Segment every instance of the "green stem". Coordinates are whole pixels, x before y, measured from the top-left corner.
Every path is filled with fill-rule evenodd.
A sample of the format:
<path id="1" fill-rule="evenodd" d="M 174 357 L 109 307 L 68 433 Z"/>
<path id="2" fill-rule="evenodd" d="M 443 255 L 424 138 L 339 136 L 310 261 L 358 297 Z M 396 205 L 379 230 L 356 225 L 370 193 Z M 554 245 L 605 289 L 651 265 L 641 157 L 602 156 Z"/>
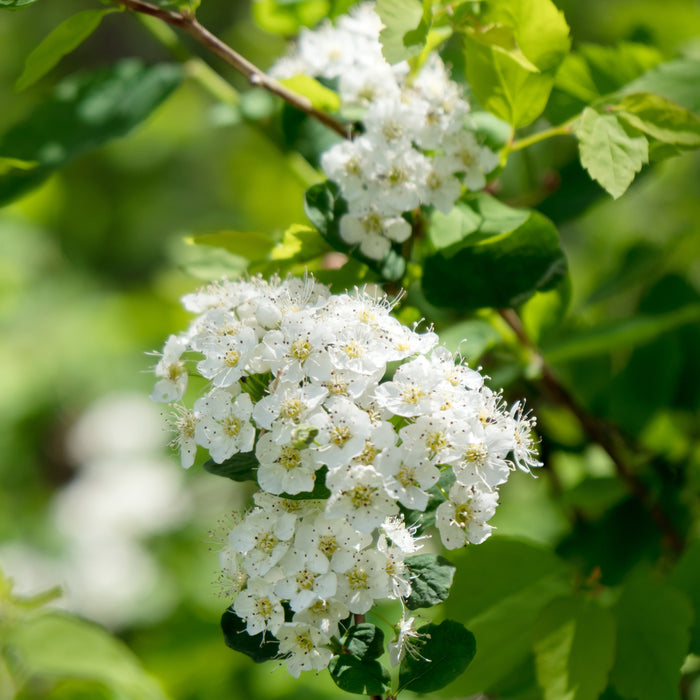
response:
<path id="1" fill-rule="evenodd" d="M 501 154 L 502 156 L 528 147 L 534 144 L 555 136 L 572 134 L 574 127 L 581 115 L 576 115 L 562 124 L 555 126 L 549 128 L 514 141 L 512 140 L 502 149 Z"/>

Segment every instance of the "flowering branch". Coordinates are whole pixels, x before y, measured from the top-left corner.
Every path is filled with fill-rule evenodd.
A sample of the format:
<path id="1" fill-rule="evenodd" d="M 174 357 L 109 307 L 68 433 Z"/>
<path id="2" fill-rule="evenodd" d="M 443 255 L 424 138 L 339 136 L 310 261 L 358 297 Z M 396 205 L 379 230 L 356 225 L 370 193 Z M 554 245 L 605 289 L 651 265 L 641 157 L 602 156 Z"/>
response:
<path id="1" fill-rule="evenodd" d="M 155 17 L 185 31 L 245 76 L 253 86 L 260 87 L 281 98 L 289 104 L 317 120 L 344 138 L 349 138 L 351 134 L 351 127 L 314 108 L 309 99 L 289 89 L 269 76 L 222 41 L 199 23 L 193 14 L 189 13 L 165 10 L 142 0 L 113 0 L 131 11 Z"/>
<path id="2" fill-rule="evenodd" d="M 566 407 L 575 416 L 586 433 L 605 450 L 612 460 L 619 478 L 623 481 L 631 492 L 650 514 L 674 551 L 680 553 L 685 547 L 683 538 L 660 505 L 656 502 L 646 486 L 634 473 L 626 460 L 625 447 L 620 436 L 610 425 L 606 425 L 588 413 L 584 409 L 561 383 L 552 370 L 545 362 L 541 353 L 528 336 L 516 312 L 511 309 L 500 309 L 499 314 L 514 332 L 522 344 L 534 353 L 540 365 L 542 376 L 541 381 L 548 395 L 557 403 Z"/>

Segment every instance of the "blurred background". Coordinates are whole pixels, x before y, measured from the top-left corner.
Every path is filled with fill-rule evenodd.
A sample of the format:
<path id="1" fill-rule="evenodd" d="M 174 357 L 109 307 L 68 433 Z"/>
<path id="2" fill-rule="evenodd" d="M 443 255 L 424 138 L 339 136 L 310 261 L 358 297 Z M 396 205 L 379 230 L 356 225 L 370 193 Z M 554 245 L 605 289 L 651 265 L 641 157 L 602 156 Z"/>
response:
<path id="1" fill-rule="evenodd" d="M 217 548 L 226 536 L 227 515 L 245 505 L 248 492 L 195 466 L 185 473 L 170 451 L 162 406 L 149 402 L 155 359 L 148 355 L 189 321 L 179 305 L 180 296 L 242 262 L 219 249 L 188 245 L 187 236 L 226 229 L 282 233 L 291 223 L 304 223 L 303 192 L 317 175 L 297 156 L 279 125 L 279 106 L 269 96 L 250 90 L 230 68 L 201 53 L 239 92 L 231 92 L 207 79 L 188 78 L 150 117 L 127 136 L 73 160 L 24 197 L 0 209 L 0 567 L 14 583 L 14 594 L 27 597 L 60 585 L 62 595 L 53 603 L 109 628 L 126 644 L 172 699 L 338 697 L 328 674 L 290 679 L 285 670 L 256 665 L 224 647 L 218 621 L 228 602 L 218 578 Z M 694 155 L 668 160 L 648 170 L 618 202 L 603 193 L 575 165 L 575 145 L 559 140 L 514 156 L 501 179 L 501 197 L 513 204 L 537 205 L 558 224 L 573 277 L 570 327 L 614 323 L 641 310 L 657 314 L 700 301 L 700 159 Z M 612 562 L 605 572 L 612 584 L 625 573 L 620 552 L 658 551 L 660 539 L 628 499 L 605 453 L 587 442 L 567 416 L 534 398 L 529 400 L 541 422 L 547 474 L 536 480 L 517 474 L 509 483 L 494 521 L 499 535 L 520 538 L 585 562 Z M 584 403 L 634 436 L 673 474 L 684 469 L 683 509 L 692 520 L 699 486 L 700 327 L 684 323 L 612 352 L 602 347 L 583 359 L 560 358 L 557 369 Z M 44 1 L 18 12 L 0 11 L 0 134 L 24 120 L 63 76 L 136 57 L 150 64 L 175 59 L 138 18 L 118 13 L 106 16 L 96 33 L 37 84 L 19 94 L 13 89 L 27 55 L 51 29 L 73 12 L 99 6 L 87 0 Z M 558 1 L 572 29 L 574 44 L 642 42 L 669 59 L 682 55 L 700 58 L 700 12 L 695 0 L 601 0 L 586 2 Z M 286 50 L 285 36 L 264 31 L 252 19 L 248 1 L 203 0 L 198 19 L 263 69 Z M 516 354 L 487 339 L 465 353 L 513 397 L 530 394 Z M 20 697 L 139 697 L 89 679 L 33 684 Z M 439 329 L 456 338 L 458 318 L 441 318 Z M 603 522 L 625 541 L 612 543 Z"/>

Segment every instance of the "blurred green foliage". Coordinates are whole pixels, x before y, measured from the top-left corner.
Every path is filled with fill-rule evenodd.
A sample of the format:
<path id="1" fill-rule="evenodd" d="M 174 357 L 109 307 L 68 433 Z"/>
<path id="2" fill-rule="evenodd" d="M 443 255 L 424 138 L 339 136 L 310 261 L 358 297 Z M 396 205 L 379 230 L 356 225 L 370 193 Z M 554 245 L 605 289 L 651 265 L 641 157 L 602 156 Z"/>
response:
<path id="1" fill-rule="evenodd" d="M 239 252 L 188 243 L 187 238 L 224 230 L 262 232 L 281 242 L 289 225 L 306 223 L 303 192 L 319 178 L 278 119 L 294 119 L 267 95 L 252 89 L 219 60 L 204 56 L 234 87 L 221 86 L 200 64 L 189 62 L 146 111 L 151 115 L 121 139 L 96 139 L 40 173 L 42 185 L 0 210 L 0 539 L 60 555 L 64 545 L 50 527 L 49 511 L 56 492 L 76 477 L 77 467 L 66 448 L 66 432 L 92 401 L 116 389 L 150 394 L 149 352 L 186 323 L 178 298 L 204 281 L 246 265 Z M 700 537 L 700 203 L 700 158 L 693 154 L 648 167 L 621 200 L 613 201 L 581 170 L 572 140 L 558 137 L 513 154 L 499 178 L 498 197 L 507 204 L 539 210 L 557 224 L 571 274 L 568 285 L 536 294 L 520 311 L 527 330 L 579 403 L 623 433 L 636 450 L 635 470 L 689 541 Z M 435 308 L 414 288 L 402 313 L 409 321 L 426 315 L 447 341 L 516 397 L 526 393 L 539 422 L 545 468 L 539 479 L 513 478 L 503 490 L 495 538 L 454 558 L 458 573 L 446 608 L 449 615 L 465 623 L 477 638 L 477 655 L 467 674 L 443 691 L 450 697 L 488 689 L 496 698 L 538 698 L 535 680 L 547 674 L 548 639 L 559 633 L 552 607 L 587 625 L 583 634 L 602 639 L 597 668 L 609 668 L 609 622 L 600 611 L 590 615 L 570 587 L 589 592 L 633 578 L 616 605 L 619 664 L 612 670 L 617 690 L 633 697 L 638 684 L 659 683 L 659 693 L 674 693 L 674 675 L 650 680 L 628 668 L 639 634 L 656 634 L 681 650 L 686 635 L 698 655 L 698 622 L 692 629 L 683 590 L 696 602 L 700 579 L 697 549 L 690 549 L 668 583 L 658 582 L 643 566 L 671 570 L 660 532 L 618 477 L 608 455 L 590 442 L 566 411 L 531 389 L 532 357 L 490 311 L 466 315 Z M 226 601 L 213 586 L 217 556 L 202 543 L 228 506 L 215 477 L 196 467 L 186 474 L 186 487 L 197 494 L 192 517 L 175 532 L 152 537 L 148 545 L 165 573 L 172 604 L 168 614 L 154 620 L 147 610 L 117 633 L 173 700 L 324 698 L 338 696 L 328 673 L 296 680 L 233 653 L 223 645 L 218 619 Z M 153 66 L 174 61 L 170 52 L 136 17 L 109 13 L 90 37 L 36 84 L 19 93 L 13 90 L 31 50 L 68 15 L 97 7 L 87 0 L 42 1 L 15 12 L 0 12 L 0 129 L 1 155 L 21 162 L 0 161 L 0 179 L 35 177 L 32 161 L 40 155 L 23 149 L 13 128 L 35 118 L 58 81 L 79 71 L 109 68 L 127 58 Z M 600 0 L 585 3 L 558 1 L 571 28 L 574 46 L 592 64 L 612 58 L 586 46 L 634 42 L 645 70 L 661 60 L 700 58 L 700 12 L 692 1 Z M 208 0 L 198 9 L 198 18 L 263 69 L 285 50 L 282 35 L 348 5 L 342 2 L 271 3 L 226 3 Z M 84 675 L 67 665 L 60 673 L 39 669 L 40 680 L 26 687 L 20 698 L 137 698 L 109 677 Z M 649 598 L 669 601 L 676 617 L 650 620 L 642 633 L 635 627 Z M 570 116 L 571 101 L 556 83 L 547 116 Z M 700 698 L 700 670 L 690 662 L 683 697 Z M 698 87 L 691 84 L 678 102 L 697 111 Z M 284 237 L 285 244 L 303 246 L 303 232 Z M 605 682 L 589 678 L 590 693 L 601 692 Z M 36 128 L 45 135 L 56 117 L 50 116 Z M 40 624 L 71 625 L 57 615 Z M 200 55 L 200 49 L 184 38 L 186 50 Z"/>

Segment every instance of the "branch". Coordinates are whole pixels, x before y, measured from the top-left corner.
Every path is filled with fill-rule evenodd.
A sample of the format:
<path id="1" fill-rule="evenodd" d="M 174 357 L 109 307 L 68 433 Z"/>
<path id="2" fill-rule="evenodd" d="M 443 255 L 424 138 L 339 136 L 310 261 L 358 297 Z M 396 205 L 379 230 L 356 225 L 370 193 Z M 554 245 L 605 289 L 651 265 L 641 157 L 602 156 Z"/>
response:
<path id="1" fill-rule="evenodd" d="M 586 433 L 607 452 L 613 462 L 618 475 L 638 501 L 643 505 L 655 522 L 673 550 L 679 554 L 684 548 L 683 538 L 660 505 L 655 500 L 647 487 L 637 476 L 628 463 L 625 454 L 626 450 L 621 438 L 611 427 L 588 413 L 560 382 L 552 370 L 545 362 L 540 352 L 528 337 L 516 312 L 511 309 L 499 309 L 498 313 L 512 329 L 520 341 L 537 356 L 542 372 L 541 383 L 554 402 L 564 406 L 575 416 Z"/>
<path id="2" fill-rule="evenodd" d="M 269 76 L 222 41 L 199 23 L 193 14 L 176 12 L 163 9 L 142 0 L 113 0 L 134 12 L 153 16 L 188 33 L 200 43 L 205 46 L 246 77 L 251 85 L 262 88 L 281 98 L 289 104 L 317 120 L 344 138 L 351 137 L 351 127 L 314 108 L 309 99 L 289 89 Z"/>

